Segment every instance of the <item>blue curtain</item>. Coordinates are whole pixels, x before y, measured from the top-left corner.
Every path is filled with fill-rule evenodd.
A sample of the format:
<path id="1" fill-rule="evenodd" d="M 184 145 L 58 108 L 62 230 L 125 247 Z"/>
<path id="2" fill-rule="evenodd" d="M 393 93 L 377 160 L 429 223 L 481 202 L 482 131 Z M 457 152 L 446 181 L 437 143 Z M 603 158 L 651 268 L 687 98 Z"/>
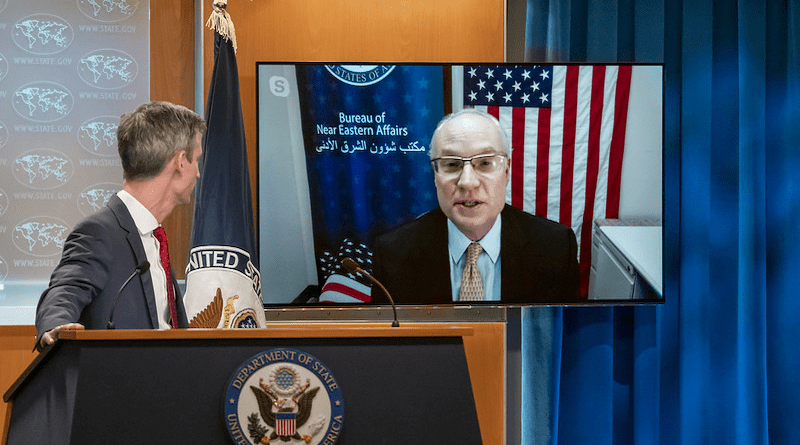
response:
<path id="1" fill-rule="evenodd" d="M 524 376 L 531 390 L 524 397 L 523 443 L 594 444 L 800 444 L 800 297 L 795 296 L 793 282 L 800 273 L 800 121 L 800 0 L 735 1 L 693 0 L 527 0 L 526 55 L 527 62 L 663 62 L 665 66 L 664 226 L 665 240 L 665 304 L 657 307 L 530 309 L 523 314 L 525 330 L 523 362 L 530 371 Z M 550 378 L 543 382 L 542 373 L 551 370 Z"/>

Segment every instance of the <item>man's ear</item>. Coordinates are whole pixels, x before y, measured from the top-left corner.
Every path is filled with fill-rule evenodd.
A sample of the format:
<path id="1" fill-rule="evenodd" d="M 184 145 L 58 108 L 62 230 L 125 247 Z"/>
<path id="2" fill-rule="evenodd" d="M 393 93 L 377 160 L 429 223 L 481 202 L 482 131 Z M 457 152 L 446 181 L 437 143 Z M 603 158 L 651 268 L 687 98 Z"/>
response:
<path id="1" fill-rule="evenodd" d="M 181 173 L 185 167 L 186 162 L 185 155 L 185 151 L 180 151 L 176 153 L 167 165 L 168 167 L 173 169 L 173 175 L 177 175 Z"/>
<path id="2" fill-rule="evenodd" d="M 185 168 L 188 163 L 188 158 L 185 150 L 180 150 L 176 155 L 176 167 L 180 169 L 181 169 Z"/>

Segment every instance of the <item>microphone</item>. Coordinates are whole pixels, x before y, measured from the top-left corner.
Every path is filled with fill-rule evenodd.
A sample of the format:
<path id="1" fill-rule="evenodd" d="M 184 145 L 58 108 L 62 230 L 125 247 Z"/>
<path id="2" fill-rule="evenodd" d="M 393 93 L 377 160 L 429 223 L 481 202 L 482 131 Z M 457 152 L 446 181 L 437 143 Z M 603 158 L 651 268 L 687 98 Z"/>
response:
<path id="1" fill-rule="evenodd" d="M 110 314 L 107 326 L 107 329 L 111 330 L 115 329 L 113 320 L 115 312 L 115 309 L 121 293 L 133 278 L 142 274 L 148 270 L 150 266 L 150 264 L 147 260 L 138 265 L 134 271 L 125 281 L 119 289 L 113 304 L 111 308 Z"/>
<path id="2" fill-rule="evenodd" d="M 354 274 L 359 273 L 366 277 L 380 288 L 387 296 L 392 306 L 394 318 L 392 325 L 392 327 L 399 327 L 399 323 L 397 315 L 396 306 L 391 296 L 384 286 L 376 279 L 362 269 L 355 261 L 348 257 L 346 257 L 342 260 L 342 264 L 347 271 Z"/>

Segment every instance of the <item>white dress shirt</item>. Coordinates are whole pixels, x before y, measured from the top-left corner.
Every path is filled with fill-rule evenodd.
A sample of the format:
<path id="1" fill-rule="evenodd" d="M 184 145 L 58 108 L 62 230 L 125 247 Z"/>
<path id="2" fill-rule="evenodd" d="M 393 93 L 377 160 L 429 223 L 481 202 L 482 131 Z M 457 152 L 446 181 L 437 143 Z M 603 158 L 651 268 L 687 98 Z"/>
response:
<path id="1" fill-rule="evenodd" d="M 167 283 L 166 274 L 160 259 L 160 244 L 152 232 L 160 225 L 156 219 L 149 210 L 127 191 L 121 190 L 117 195 L 124 203 L 132 217 L 139 232 L 150 267 L 149 269 L 154 287 L 156 306 L 159 324 L 158 329 L 167 329 L 171 328 L 168 301 L 167 285 L 173 285 Z"/>

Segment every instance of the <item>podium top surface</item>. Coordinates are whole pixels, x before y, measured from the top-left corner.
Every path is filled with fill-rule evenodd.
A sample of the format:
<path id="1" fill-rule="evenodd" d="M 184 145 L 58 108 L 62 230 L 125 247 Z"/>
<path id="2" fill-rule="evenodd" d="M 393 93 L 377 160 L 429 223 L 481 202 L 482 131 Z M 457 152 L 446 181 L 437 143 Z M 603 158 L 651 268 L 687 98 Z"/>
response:
<path id="1" fill-rule="evenodd" d="M 294 338 L 363 338 L 386 337 L 461 337 L 473 335 L 473 329 L 467 326 L 451 324 L 407 323 L 399 327 L 392 327 L 387 323 L 375 324 L 356 323 L 348 324 L 337 323 L 301 324 L 284 323 L 286 324 L 273 324 L 263 329 L 179 329 L 157 330 L 101 330 L 61 331 L 60 340 L 174 340 L 189 339 L 193 340 L 212 339 Z"/>
<path id="2" fill-rule="evenodd" d="M 78 340 L 99 341 L 178 340 L 262 339 L 269 338 L 304 339 L 323 338 L 381 338 L 462 337 L 473 336 L 474 330 L 469 324 L 451 323 L 405 323 L 397 328 L 387 323 L 273 323 L 268 328 L 260 329 L 179 329 L 157 330 L 88 330 L 62 331 L 56 344 L 47 347 L 37 356 L 3 396 L 3 400 L 8 402 L 27 378 L 61 342 Z"/>

